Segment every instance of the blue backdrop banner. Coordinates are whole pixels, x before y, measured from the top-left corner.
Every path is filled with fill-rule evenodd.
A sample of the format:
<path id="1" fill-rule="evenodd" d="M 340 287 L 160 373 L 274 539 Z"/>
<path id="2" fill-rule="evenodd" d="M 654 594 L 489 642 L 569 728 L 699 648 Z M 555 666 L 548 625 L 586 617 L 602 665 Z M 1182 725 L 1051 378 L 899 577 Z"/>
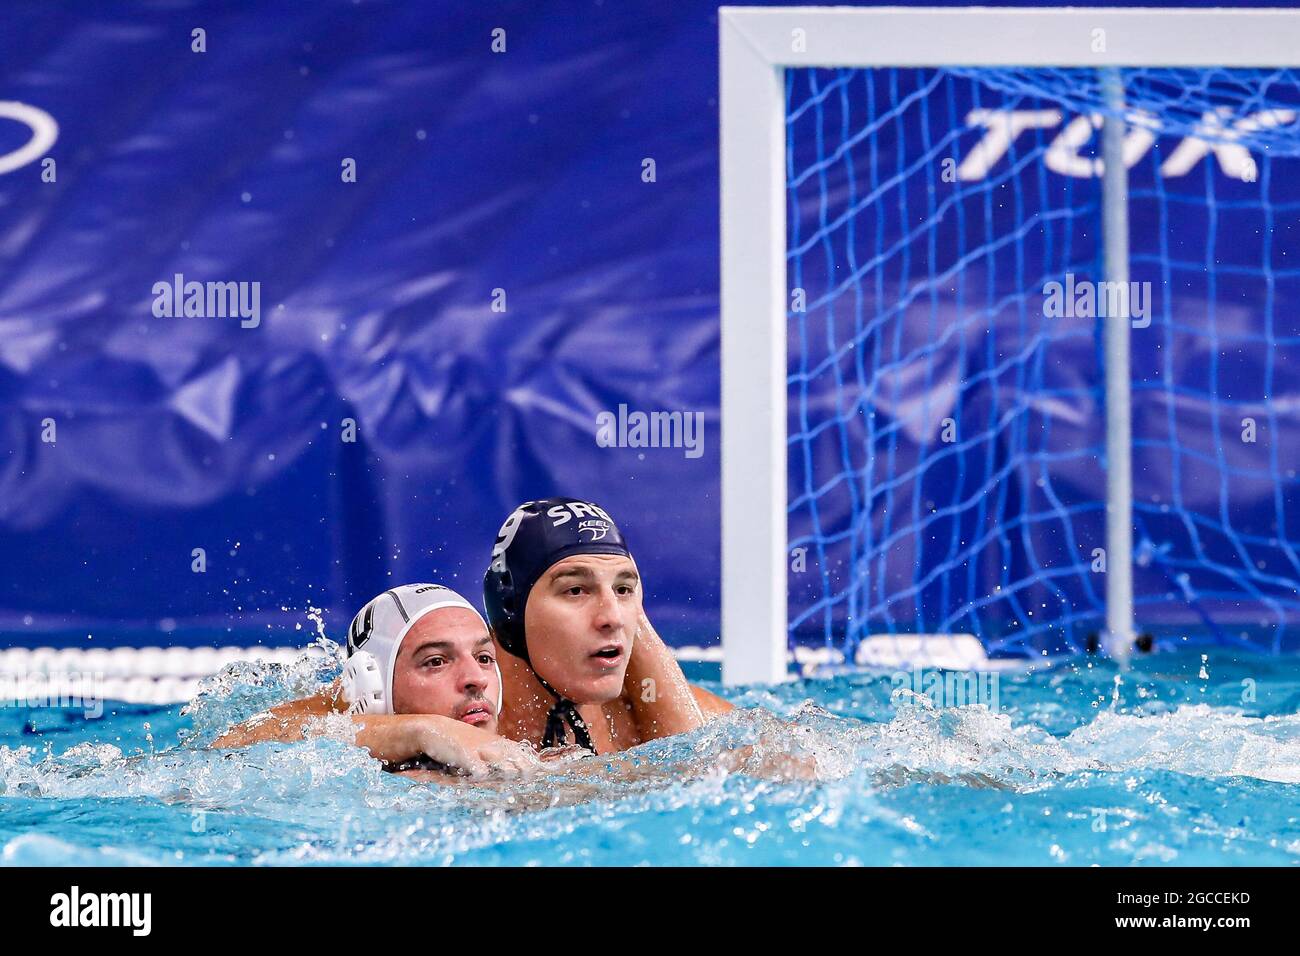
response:
<path id="1" fill-rule="evenodd" d="M 321 608 L 335 638 L 357 606 L 380 590 L 404 581 L 437 580 L 477 597 L 497 527 L 522 500 L 560 494 L 591 498 L 618 519 L 643 569 L 648 610 L 672 643 L 711 643 L 717 639 L 719 605 L 718 18 L 715 3 L 8 3 L 0 14 L 0 629 L 35 643 L 115 639 L 178 642 L 257 634 L 268 643 L 301 641 L 307 608 Z M 1294 179 L 1273 181 L 1280 241 L 1259 253 L 1258 218 L 1223 216 L 1215 223 L 1217 248 L 1254 250 L 1252 261 L 1296 247 Z M 860 182 L 906 173 L 906 143 L 946 136 L 947 113 L 880 127 L 875 171 L 859 166 Z M 1259 472 L 1259 448 L 1221 440 L 1231 416 L 1189 415 L 1178 440 L 1231 456 L 1213 475 Z M 1287 453 L 1266 465 L 1284 484 L 1252 485 L 1251 535 L 1264 536 L 1280 499 L 1295 493 L 1295 458 Z M 1045 388 L 1072 390 L 1086 400 L 1096 386 L 1093 341 L 1072 343 L 1076 360 L 1037 368 Z M 1061 422 L 1056 438 L 1091 452 L 1105 444 L 1096 407 L 1051 411 Z M 881 580 L 919 580 L 916 565 L 937 546 L 916 536 L 880 559 Z M 1075 247 L 1073 258 L 1020 262 L 994 280 L 1042 277 L 1091 260 L 1095 236 Z M 1005 522 L 1043 505 L 1010 458 L 991 458 L 1023 493 L 997 499 Z M 950 376 L 902 382 L 913 412 L 934 388 L 934 409 L 951 404 Z M 1294 310 L 1296 281 L 1276 258 L 1270 314 Z M 1279 362 L 1269 372 L 1269 398 L 1297 394 L 1300 362 Z M 996 587 L 1005 574 L 996 561 L 979 563 L 959 583 L 976 594 Z M 930 623 L 913 603 L 887 603 L 881 619 L 889 629 Z M 1242 568 L 1235 542 L 1222 535 L 1201 539 L 1206 556 Z M 1151 241 L 1134 241 L 1141 278 L 1161 279 Z M 930 272 L 920 245 L 914 269 L 882 278 L 887 292 Z M 1216 374 L 1258 384 L 1259 362 L 1225 362 Z M 1158 500 L 1141 513 L 1158 546 L 1165 523 Z M 1069 479 L 1094 491 L 1101 470 L 1090 460 Z M 1176 590 L 1173 577 L 1142 576 L 1148 594 Z M 1276 593 L 1242 594 L 1244 619 Z M 1018 322 L 1003 322 L 999 346 L 1015 351 Z M 924 207 L 925 174 L 908 181 L 915 210 Z M 1257 300 L 1225 314 L 1240 332 Z M 920 444 L 930 435 L 899 425 L 897 441 Z M 1079 184 L 1070 202 L 1094 203 L 1095 184 Z M 814 191 L 795 200 L 815 218 L 819 200 Z M 1017 575 L 1034 573 L 1023 552 L 1013 554 Z M 1063 177 L 1043 187 L 1053 199 L 1069 189 Z M 1182 182 L 1205 188 L 1207 163 Z M 1204 215 L 1186 211 L 1187 229 L 1204 227 Z M 974 103 L 967 87 L 956 88 L 964 112 Z M 1005 207 L 989 213 L 997 225 L 1012 221 Z M 1075 603 L 1093 613 L 1082 583 Z M 1220 197 L 1242 187 L 1216 180 Z M 1185 252 L 1206 255 L 1202 235 Z"/>

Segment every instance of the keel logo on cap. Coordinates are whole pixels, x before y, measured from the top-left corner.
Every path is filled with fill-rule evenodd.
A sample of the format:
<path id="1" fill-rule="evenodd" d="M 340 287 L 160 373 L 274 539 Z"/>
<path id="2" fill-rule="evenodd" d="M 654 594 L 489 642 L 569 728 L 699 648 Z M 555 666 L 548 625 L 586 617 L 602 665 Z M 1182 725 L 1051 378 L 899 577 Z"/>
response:
<path id="1" fill-rule="evenodd" d="M 579 523 L 578 532 L 583 541 L 592 542 L 604 539 L 610 530 L 610 523 L 602 519 L 588 519 Z"/>

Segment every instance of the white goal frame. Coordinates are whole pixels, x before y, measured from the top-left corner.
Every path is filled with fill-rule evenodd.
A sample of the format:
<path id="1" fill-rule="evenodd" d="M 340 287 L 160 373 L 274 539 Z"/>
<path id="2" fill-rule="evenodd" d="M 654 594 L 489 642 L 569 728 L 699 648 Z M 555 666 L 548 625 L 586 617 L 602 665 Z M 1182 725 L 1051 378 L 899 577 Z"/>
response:
<path id="1" fill-rule="evenodd" d="M 723 7 L 719 8 L 721 197 L 722 624 L 723 680 L 728 684 L 779 682 L 787 675 L 787 437 L 785 113 L 784 70 L 788 67 L 882 67 L 1019 66 L 1092 67 L 1155 66 L 1283 67 L 1300 65 L 1300 10 L 1260 9 L 783 7 L 777 8 Z M 1107 384 L 1107 642 L 1117 656 L 1126 656 L 1133 637 L 1130 423 L 1127 325 L 1111 322 L 1106 327 Z M 1104 177 L 1103 201 L 1109 234 L 1104 238 L 1107 280 L 1127 274 L 1126 176 L 1121 163 L 1109 163 L 1117 174 Z M 1096 52 L 1098 30 L 1104 38 L 1104 52 Z"/>

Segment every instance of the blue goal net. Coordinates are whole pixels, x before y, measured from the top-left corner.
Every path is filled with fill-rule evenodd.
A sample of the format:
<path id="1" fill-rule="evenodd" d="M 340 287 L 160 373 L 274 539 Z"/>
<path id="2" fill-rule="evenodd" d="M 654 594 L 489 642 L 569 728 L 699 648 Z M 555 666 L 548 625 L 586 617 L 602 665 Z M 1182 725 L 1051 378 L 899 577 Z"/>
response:
<path id="1" fill-rule="evenodd" d="M 1106 555 L 1106 418 L 1102 332 L 1105 321 L 1130 321 L 1135 600 L 1138 627 L 1164 642 L 1213 641 L 1278 652 L 1300 647 L 1300 78 L 1291 70 L 1125 69 L 1122 107 L 1108 107 L 1101 73 L 1082 69 L 787 69 L 789 626 L 793 643 L 830 645 L 850 655 L 864 636 L 882 633 L 972 633 L 995 655 L 1078 651 L 1104 626 Z M 1103 274 L 1101 132 L 1108 109 L 1125 119 L 1131 282 L 1121 315 Z"/>

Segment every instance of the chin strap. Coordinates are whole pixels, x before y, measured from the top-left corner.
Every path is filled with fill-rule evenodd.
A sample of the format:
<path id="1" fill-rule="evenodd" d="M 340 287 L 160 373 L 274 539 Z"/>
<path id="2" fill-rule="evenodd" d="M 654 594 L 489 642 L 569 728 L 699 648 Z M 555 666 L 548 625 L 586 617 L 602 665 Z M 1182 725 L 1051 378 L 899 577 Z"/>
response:
<path id="1" fill-rule="evenodd" d="M 573 729 L 577 744 L 595 755 L 596 751 L 585 723 L 581 717 L 574 702 L 563 697 L 548 684 L 544 679 L 537 675 L 538 680 L 546 691 L 554 697 L 556 702 L 549 711 L 542 743 L 543 748 L 568 745 L 566 723 Z"/>

